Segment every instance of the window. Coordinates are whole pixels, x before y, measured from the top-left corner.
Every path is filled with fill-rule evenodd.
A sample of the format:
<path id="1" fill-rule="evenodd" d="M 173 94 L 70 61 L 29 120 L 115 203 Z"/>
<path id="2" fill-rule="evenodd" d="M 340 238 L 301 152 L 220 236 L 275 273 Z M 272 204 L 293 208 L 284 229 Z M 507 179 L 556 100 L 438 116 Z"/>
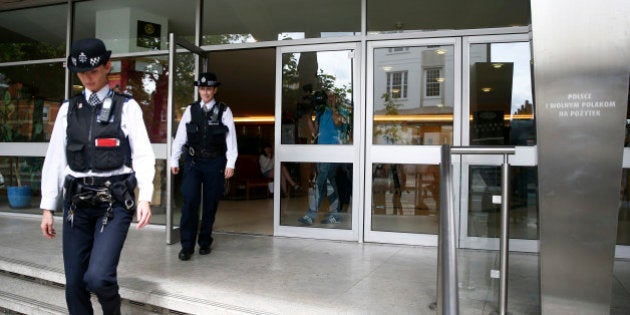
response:
<path id="1" fill-rule="evenodd" d="M 407 93 L 408 71 L 401 71 L 397 72 L 387 72 L 387 92 L 393 100 L 394 99 L 407 98 Z"/>
<path id="2" fill-rule="evenodd" d="M 443 77 L 440 76 L 441 70 L 440 68 L 426 68 L 425 71 L 425 97 L 441 97 L 441 82 L 443 82 Z"/>
<path id="3" fill-rule="evenodd" d="M 388 48 L 388 52 L 391 53 L 398 53 L 407 52 L 409 51 L 409 47 L 391 47 L 393 48 Z"/>

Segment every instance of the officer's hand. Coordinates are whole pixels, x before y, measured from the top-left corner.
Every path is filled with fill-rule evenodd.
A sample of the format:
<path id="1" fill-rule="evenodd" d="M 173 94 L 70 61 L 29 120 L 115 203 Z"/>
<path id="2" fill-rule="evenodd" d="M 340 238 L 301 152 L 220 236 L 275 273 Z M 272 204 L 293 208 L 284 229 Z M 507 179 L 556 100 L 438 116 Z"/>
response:
<path id="1" fill-rule="evenodd" d="M 227 179 L 231 178 L 234 174 L 234 168 L 226 168 L 225 171 L 225 179 Z"/>
<path id="2" fill-rule="evenodd" d="M 150 221 L 151 216 L 151 212 L 150 205 L 148 201 L 140 201 L 137 207 L 137 221 L 138 219 L 137 229 L 140 229 L 147 225 Z"/>
<path id="3" fill-rule="evenodd" d="M 173 175 L 177 175 L 179 172 L 179 167 L 171 167 L 171 171 Z"/>
<path id="4" fill-rule="evenodd" d="M 56 234 L 56 232 L 53 226 L 54 219 L 53 216 L 52 211 L 47 210 L 43 210 L 42 217 L 42 219 L 40 227 L 44 236 L 49 239 L 51 239 L 55 238 Z"/>

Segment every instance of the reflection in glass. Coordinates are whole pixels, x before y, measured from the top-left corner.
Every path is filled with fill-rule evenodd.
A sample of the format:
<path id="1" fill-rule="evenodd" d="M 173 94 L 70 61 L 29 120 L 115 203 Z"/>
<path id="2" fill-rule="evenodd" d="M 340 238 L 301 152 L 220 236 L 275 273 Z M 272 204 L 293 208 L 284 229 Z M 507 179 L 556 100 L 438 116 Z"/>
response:
<path id="1" fill-rule="evenodd" d="M 131 57 L 112 60 L 112 69 L 108 77 L 110 88 L 117 91 L 131 95 L 139 104 L 143 112 L 143 116 L 149 137 L 152 143 L 166 143 L 166 129 L 168 82 L 168 56 L 154 56 L 152 57 Z M 83 89 L 76 75 L 72 75 L 73 89 L 73 94 L 80 93 Z M 181 81 L 175 80 L 175 99 L 179 101 L 179 97 Z M 189 92 L 191 89 L 192 83 L 187 87 Z"/>
<path id="2" fill-rule="evenodd" d="M 201 45 L 211 45 L 269 41 L 342 36 L 351 36 L 360 32 L 360 26 L 361 0 L 323 0 L 316 2 L 302 0 L 284 1 L 256 1 L 212 0 L 204 3 L 202 40 Z"/>
<path id="3" fill-rule="evenodd" d="M 453 46 L 414 46 L 410 47 L 392 47 L 378 48 L 374 50 L 374 84 L 373 88 L 374 112 L 374 123 L 373 144 L 414 145 L 436 145 L 452 143 L 454 92 L 454 57 Z"/>
<path id="4" fill-rule="evenodd" d="M 426 234 L 437 234 L 438 227 L 440 196 L 440 174 L 439 165 L 391 164 L 374 164 L 372 170 L 372 230 L 379 231 Z"/>
<path id="5" fill-rule="evenodd" d="M 281 163 L 282 166 L 287 168 L 293 179 L 300 184 L 300 190 L 291 190 L 290 195 L 283 195 L 281 199 L 280 225 L 324 228 L 351 229 L 352 219 L 351 215 L 352 177 L 352 163 Z M 301 220 L 305 215 L 310 217 L 309 223 Z"/>
<path id="6" fill-rule="evenodd" d="M 64 97 L 64 69 L 60 63 L 47 63 L 45 64 L 35 64 L 5 67 L 0 68 L 0 142 L 44 142 L 49 140 L 58 110 Z"/>
<path id="7" fill-rule="evenodd" d="M 622 174 L 622 180 L 620 192 L 620 203 L 618 223 L 617 236 L 617 245 L 623 245 L 630 246 L 630 171 L 627 169 L 623 169 Z"/>
<path id="8" fill-rule="evenodd" d="M 472 44 L 470 50 L 470 112 L 471 116 L 470 125 L 470 145 L 536 145 L 536 140 L 534 122 L 534 114 L 530 46 L 529 42 Z"/>
<path id="9" fill-rule="evenodd" d="M 6 11 L 0 12 L 0 63 L 7 62 L 43 59 L 64 58 L 66 51 L 66 32 L 67 4 L 62 4 L 58 5 L 50 5 L 41 7 Z M 53 20 L 61 22 L 59 23 L 52 23 Z"/>
<path id="10" fill-rule="evenodd" d="M 353 115 L 352 64 L 351 51 L 347 50 L 341 51 L 330 51 L 291 53 L 283 54 L 282 77 L 282 144 L 304 144 L 308 143 L 327 144 L 352 144 Z"/>
<path id="11" fill-rule="evenodd" d="M 478 1 L 472 2 L 457 0 L 367 0 L 367 29 L 369 34 L 415 31 L 429 31 L 449 29 L 466 29 L 523 26 L 531 24 L 530 0 L 514 0 L 507 3 L 488 1 Z"/>
<path id="12" fill-rule="evenodd" d="M 108 50 L 112 50 L 113 54 L 168 49 L 168 34 L 173 33 L 194 43 L 195 25 L 195 11 L 197 0 L 180 0 L 176 1 L 162 0 L 111 0 L 109 1 L 82 1 L 74 3 L 75 9 L 74 15 L 73 38 L 78 39 L 82 38 L 95 37 L 103 39 Z"/>
<path id="13" fill-rule="evenodd" d="M 492 197 L 496 195 L 501 196 L 501 168 L 497 166 L 470 166 L 469 171 L 468 226 L 468 237 L 499 237 L 501 204 L 492 204 Z M 536 167 L 517 167 L 511 166 L 510 171 L 509 214 L 509 231 L 511 239 L 517 239 L 538 240 L 537 175 Z"/>
<path id="14" fill-rule="evenodd" d="M 41 199 L 41 174 L 44 158 L 40 157 L 14 156 L 4 156 L 0 158 L 0 189 L 5 192 L 0 195 L 0 205 L 5 211 L 34 214 L 41 214 L 39 207 L 39 203 Z M 21 190 L 25 188 L 26 195 L 14 195 L 6 191 L 9 189 L 14 189 L 21 186 Z"/>

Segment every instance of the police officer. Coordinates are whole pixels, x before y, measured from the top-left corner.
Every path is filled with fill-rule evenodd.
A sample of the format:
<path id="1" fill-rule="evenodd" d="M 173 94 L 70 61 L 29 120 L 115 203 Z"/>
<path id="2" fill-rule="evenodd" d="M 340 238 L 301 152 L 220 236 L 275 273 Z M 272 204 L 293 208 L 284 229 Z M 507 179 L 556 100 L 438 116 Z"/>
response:
<path id="1" fill-rule="evenodd" d="M 181 155 L 185 155 L 183 174 L 183 180 L 181 189 L 184 201 L 180 225 L 181 244 L 182 248 L 178 256 L 183 261 L 189 260 L 194 251 L 196 241 L 199 245 L 199 255 L 206 255 L 210 253 L 213 240 L 212 231 L 219 200 L 223 193 L 225 180 L 230 178 L 234 173 L 235 164 L 238 154 L 235 128 L 232 111 L 225 103 L 215 101 L 215 95 L 220 84 L 215 74 L 207 72 L 200 74 L 199 80 L 194 82 L 198 89 L 200 100 L 187 106 L 180 121 L 175 138 L 172 145 L 172 155 L 170 159 L 171 173 L 179 174 L 179 159 Z M 199 229 L 199 206 L 203 195 L 203 202 L 201 226 Z M 201 195 L 201 187 L 203 183 L 203 192 Z"/>
<path id="2" fill-rule="evenodd" d="M 63 253 L 66 282 L 66 300 L 70 314 L 94 314 L 90 299 L 90 292 L 94 292 L 98 298 L 104 314 L 120 314 L 121 299 L 118 292 L 117 267 L 123 246 L 134 212 L 137 212 L 138 229 L 147 225 L 151 217 L 150 201 L 152 196 L 155 158 L 142 117 L 142 112 L 137 102 L 128 96 L 113 92 L 109 86 L 107 76 L 112 66 L 109 58 L 111 54 L 100 39 L 88 38 L 73 43 L 67 62 L 68 69 L 76 73 L 84 88 L 83 92 L 64 102 L 58 112 L 43 167 L 41 189 L 42 198 L 40 206 L 43 211 L 41 229 L 45 237 L 52 239 L 57 235 L 53 225 L 53 215 L 63 186 Z M 136 206 L 134 192 L 137 183 L 139 191 Z"/>

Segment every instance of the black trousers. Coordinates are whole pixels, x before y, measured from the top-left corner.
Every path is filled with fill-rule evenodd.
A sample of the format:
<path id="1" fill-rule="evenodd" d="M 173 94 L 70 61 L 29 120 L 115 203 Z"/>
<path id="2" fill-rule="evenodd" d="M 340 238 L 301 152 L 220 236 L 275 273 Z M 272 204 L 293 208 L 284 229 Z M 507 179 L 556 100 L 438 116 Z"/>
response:
<path id="1" fill-rule="evenodd" d="M 63 240 L 63 254 L 66 279 L 66 297 L 69 313 L 78 315 L 93 314 L 93 310 L 90 299 L 90 292 L 94 292 L 97 296 L 104 314 L 120 314 L 121 299 L 118 292 L 117 269 L 121 253 L 133 215 L 133 211 L 127 211 L 120 202 L 113 203 L 113 216 L 101 233 L 102 221 L 109 204 L 104 204 L 93 207 L 74 209 L 73 222 L 68 221 L 69 203 L 64 202 Z"/>
<path id="2" fill-rule="evenodd" d="M 184 164 L 182 185 L 181 189 L 184 201 L 180 225 L 180 232 L 182 249 L 193 251 L 197 240 L 200 247 L 210 247 L 213 241 L 212 235 L 212 231 L 219 200 L 224 191 L 226 158 L 222 156 L 210 159 L 194 159 L 188 156 Z M 202 211 L 201 226 L 199 227 L 199 209 L 202 193 L 203 195 L 203 204 Z M 197 232 L 199 228 L 198 240 L 197 239 Z M 201 188 L 203 185 L 203 193 Z"/>

